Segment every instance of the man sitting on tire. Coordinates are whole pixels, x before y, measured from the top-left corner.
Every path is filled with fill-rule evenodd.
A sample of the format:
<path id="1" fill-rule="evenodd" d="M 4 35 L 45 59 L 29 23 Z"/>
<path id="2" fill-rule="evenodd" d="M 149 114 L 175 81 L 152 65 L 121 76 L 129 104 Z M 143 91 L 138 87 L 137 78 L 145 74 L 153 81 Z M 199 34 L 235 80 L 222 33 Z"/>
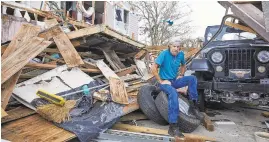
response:
<path id="1" fill-rule="evenodd" d="M 159 88 L 167 94 L 168 94 L 168 120 L 170 125 L 168 133 L 172 136 L 183 136 L 181 132 L 179 131 L 177 123 L 179 114 L 178 94 L 176 89 L 188 86 L 189 98 L 192 105 L 191 105 L 189 110 L 195 112 L 193 113 L 197 116 L 201 115 L 200 114 L 197 108 L 198 95 L 197 90 L 197 80 L 195 76 L 184 76 L 184 74 L 186 70 L 185 63 L 184 54 L 180 49 L 180 42 L 177 41 L 170 43 L 167 50 L 162 51 L 156 59 L 155 62 L 152 67 L 152 72 L 153 74 L 156 78 L 159 83 Z M 159 74 L 158 71 L 158 67 L 159 69 Z"/>

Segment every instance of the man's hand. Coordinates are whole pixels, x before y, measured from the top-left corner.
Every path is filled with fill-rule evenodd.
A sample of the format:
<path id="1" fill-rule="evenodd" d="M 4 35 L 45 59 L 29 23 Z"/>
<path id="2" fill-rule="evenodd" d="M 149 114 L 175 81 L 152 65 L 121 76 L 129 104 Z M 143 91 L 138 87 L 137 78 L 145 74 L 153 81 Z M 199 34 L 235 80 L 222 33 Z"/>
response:
<path id="1" fill-rule="evenodd" d="M 159 83 L 164 84 L 172 85 L 170 84 L 172 83 L 168 80 L 164 80 Z"/>
<path id="2" fill-rule="evenodd" d="M 176 79 L 179 79 L 183 77 L 184 76 L 179 75 Z"/>

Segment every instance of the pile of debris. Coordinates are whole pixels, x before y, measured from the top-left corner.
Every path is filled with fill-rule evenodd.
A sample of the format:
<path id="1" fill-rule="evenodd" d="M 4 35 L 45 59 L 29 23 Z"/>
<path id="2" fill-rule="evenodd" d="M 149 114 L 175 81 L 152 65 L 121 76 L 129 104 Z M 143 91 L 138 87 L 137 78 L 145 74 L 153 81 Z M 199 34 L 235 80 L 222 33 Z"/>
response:
<path id="1" fill-rule="evenodd" d="M 80 141 L 88 141 L 98 136 L 100 132 L 103 132 L 114 125 L 113 129 L 134 131 L 147 133 L 144 128 L 138 128 L 124 124 L 119 124 L 113 125 L 123 116 L 138 109 L 137 96 L 139 88 L 149 82 L 153 76 L 149 72 L 149 55 L 145 45 L 115 31 L 104 25 L 95 25 L 91 26 L 84 23 L 77 23 L 80 27 L 80 29 L 73 30 L 68 27 L 66 21 L 61 21 L 53 15 L 40 11 L 24 8 L 25 11 L 36 12 L 48 19 L 44 21 L 45 29 L 40 28 L 36 23 L 32 24 L 19 21 L 11 26 L 13 17 L 9 15 L 2 15 L 2 19 L 6 20 L 3 29 L 2 36 L 10 36 L 8 32 L 4 32 L 14 27 L 19 27 L 11 41 L 5 41 L 1 47 L 2 62 L 1 81 L 2 86 L 1 91 L 2 104 L 1 102 L 2 125 L 2 138 L 14 141 L 19 141 L 22 139 L 32 141 L 38 139 L 44 141 L 67 141 L 77 136 Z M 158 134 L 156 130 L 152 130 L 148 133 L 167 135 L 167 131 Z M 184 134 L 185 136 L 193 137 L 193 135 Z M 40 117 L 47 118 L 48 122 Z M 77 24 L 74 20 L 71 24 Z M 7 5 L 18 8 L 18 6 Z M 204 140 L 209 138 L 201 137 Z M 48 121 L 53 121 L 53 125 Z"/>

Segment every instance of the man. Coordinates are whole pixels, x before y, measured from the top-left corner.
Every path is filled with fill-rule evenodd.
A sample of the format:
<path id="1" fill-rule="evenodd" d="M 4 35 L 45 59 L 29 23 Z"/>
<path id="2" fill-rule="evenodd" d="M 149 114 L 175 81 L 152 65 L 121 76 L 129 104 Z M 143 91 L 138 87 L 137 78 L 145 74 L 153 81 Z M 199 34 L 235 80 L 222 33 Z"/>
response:
<path id="1" fill-rule="evenodd" d="M 155 61 L 154 65 L 152 67 L 152 72 L 153 74 L 156 78 L 159 83 L 159 86 L 161 90 L 165 92 L 168 96 L 168 118 L 170 126 L 169 129 L 168 133 L 172 136 L 182 136 L 182 133 L 179 131 L 177 123 L 179 112 L 178 94 L 176 89 L 183 87 L 188 86 L 189 100 L 190 98 L 192 105 L 190 110 L 194 110 L 194 105 L 197 106 L 198 97 L 197 88 L 197 80 L 195 76 L 184 76 L 184 74 L 186 70 L 185 63 L 184 54 L 180 49 L 180 42 L 176 41 L 171 44 L 170 43 L 167 50 L 162 51 Z M 199 113 L 196 111 L 194 111 L 194 113 Z M 159 69 L 159 74 L 158 71 L 158 67 Z"/>

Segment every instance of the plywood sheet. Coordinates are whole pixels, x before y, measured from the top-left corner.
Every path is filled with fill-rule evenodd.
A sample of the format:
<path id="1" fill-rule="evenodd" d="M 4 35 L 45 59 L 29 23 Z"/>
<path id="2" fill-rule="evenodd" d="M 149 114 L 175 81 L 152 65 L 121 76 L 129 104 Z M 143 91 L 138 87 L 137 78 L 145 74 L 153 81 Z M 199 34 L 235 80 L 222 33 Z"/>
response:
<path id="1" fill-rule="evenodd" d="M 2 139 L 5 139 L 14 142 L 29 141 L 29 142 L 33 141 L 48 142 L 46 141 L 54 142 L 63 141 L 67 141 L 71 139 L 77 137 L 72 133 L 67 131 L 54 125 L 50 122 L 44 119 L 37 114 L 24 118 L 20 119 L 13 122 L 2 125 L 2 129 L 1 135 Z"/>
<path id="2" fill-rule="evenodd" d="M 22 47 L 18 49 L 1 62 L 3 63 L 2 64 L 1 67 L 2 67 L 1 74 L 1 84 L 5 82 L 7 80 L 13 75 L 25 66 L 31 59 L 35 57 L 40 53 L 47 47 L 52 43 L 49 41 L 43 41 L 43 39 L 41 38 L 35 37 L 31 39 L 30 38 L 29 42 L 25 43 Z"/>

